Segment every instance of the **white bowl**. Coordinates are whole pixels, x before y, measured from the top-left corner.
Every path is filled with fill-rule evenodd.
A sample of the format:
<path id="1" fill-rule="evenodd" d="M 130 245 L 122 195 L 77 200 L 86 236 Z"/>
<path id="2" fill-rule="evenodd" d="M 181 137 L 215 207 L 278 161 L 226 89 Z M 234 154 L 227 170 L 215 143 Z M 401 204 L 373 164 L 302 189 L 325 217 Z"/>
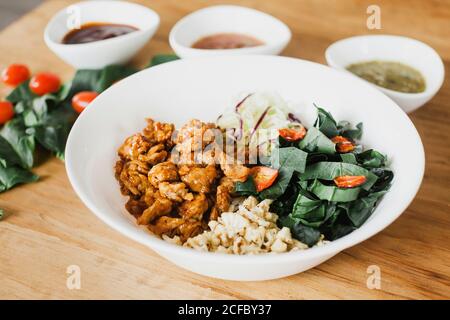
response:
<path id="1" fill-rule="evenodd" d="M 122 234 L 146 245 L 175 264 L 194 272 L 213 277 L 236 280 L 262 280 L 282 277 L 298 273 L 313 267 L 332 257 L 343 250 L 359 243 L 379 232 L 395 220 L 409 205 L 419 188 L 424 172 L 424 152 L 420 138 L 414 126 L 407 116 L 395 103 L 372 86 L 349 75 L 319 64 L 287 57 L 259 56 L 224 56 L 180 60 L 147 69 L 119 82 L 103 93 L 82 113 L 71 130 L 66 149 L 66 165 L 68 176 L 75 191 L 88 208 L 102 220 Z M 304 251 L 279 254 L 244 256 L 200 252 L 165 242 L 151 234 L 148 230 L 139 227 L 124 207 L 126 200 L 120 193 L 118 184 L 114 177 L 113 167 L 118 157 L 116 151 L 126 137 L 138 132 L 145 126 L 145 117 L 151 117 L 160 121 L 171 122 L 178 126 L 193 118 L 212 122 L 239 93 L 273 89 L 289 101 L 303 103 L 297 110 L 307 126 L 313 123 L 316 113 L 312 101 L 329 110 L 338 119 L 364 123 L 364 134 L 362 142 L 368 147 L 373 147 L 389 155 L 392 162 L 391 167 L 395 173 L 392 188 L 379 204 L 373 214 L 361 228 L 346 236 L 321 247 L 315 247 Z"/>
<path id="2" fill-rule="evenodd" d="M 287 45 L 291 38 L 291 32 L 287 25 L 270 15 L 260 11 L 246 7 L 230 5 L 219 5 L 205 8 L 194 12 L 184 17 L 175 24 L 170 33 L 169 38 L 170 45 L 177 55 L 183 58 L 198 56 L 225 55 L 248 54 L 260 54 L 275 55 L 280 53 Z M 191 47 L 193 43 L 203 37 L 218 33 L 238 33 L 252 36 L 264 42 L 264 45 L 252 47 L 235 49 L 196 49 Z"/>
<path id="3" fill-rule="evenodd" d="M 380 90 L 394 100 L 407 113 L 411 112 L 428 102 L 438 91 L 443 84 L 444 76 L 444 66 L 442 60 L 435 50 L 426 44 L 417 40 L 401 36 L 383 35 L 372 35 L 368 36 L 359 36 L 348 38 L 335 42 L 327 48 L 325 55 L 328 64 L 333 67 L 344 71 L 349 64 L 373 60 L 385 60 L 404 63 L 420 71 L 424 77 L 426 82 L 426 88 L 424 92 L 418 93 L 404 93 L 391 90 L 375 85 Z"/>
<path id="4" fill-rule="evenodd" d="M 112 64 L 122 64 L 128 62 L 149 40 L 158 28 L 160 20 L 158 14 L 152 10 L 146 7 L 132 3 L 121 1 L 86 1 L 77 3 L 58 12 L 50 21 L 46 27 L 44 34 L 44 38 L 47 45 L 53 52 L 66 62 L 76 68 L 97 69 Z M 99 41 L 82 44 L 63 44 L 62 39 L 70 30 L 68 25 L 77 15 L 80 19 L 81 25 L 90 22 L 105 22 L 130 25 L 140 30 L 117 37 Z"/>

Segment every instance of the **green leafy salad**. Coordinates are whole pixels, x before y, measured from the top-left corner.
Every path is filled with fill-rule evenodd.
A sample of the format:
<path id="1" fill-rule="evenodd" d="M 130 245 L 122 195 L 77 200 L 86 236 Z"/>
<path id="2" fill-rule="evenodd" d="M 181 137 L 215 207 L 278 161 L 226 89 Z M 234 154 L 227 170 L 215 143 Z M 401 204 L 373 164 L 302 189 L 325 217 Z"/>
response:
<path id="1" fill-rule="evenodd" d="M 347 121 L 337 122 L 329 112 L 316 106 L 318 115 L 314 125 L 308 129 L 303 127 L 297 118 L 285 111 L 285 127 L 278 127 L 278 140 L 275 147 L 271 149 L 270 164 L 265 164 L 268 168 L 263 178 L 257 175 L 250 176 L 245 182 L 236 182 L 235 193 L 241 196 L 256 196 L 259 200 L 274 199 L 270 209 L 279 215 L 278 223 L 280 227 L 289 227 L 294 237 L 309 246 L 315 245 L 324 234 L 326 240 L 334 240 L 346 235 L 358 228 L 370 217 L 378 202 L 389 189 L 394 175 L 387 167 L 387 157 L 374 149 L 365 149 L 359 142 L 363 133 L 363 123 L 358 123 L 355 128 Z M 221 123 L 227 128 L 232 128 L 239 120 L 234 123 Z M 236 119 L 243 115 L 236 109 Z M 252 108 L 250 103 L 239 108 Z M 281 113 L 272 111 L 279 118 Z M 242 118 L 240 122 L 246 122 L 247 118 Z M 260 121 L 272 122 L 268 118 Z M 271 176 L 270 169 L 276 174 Z"/>

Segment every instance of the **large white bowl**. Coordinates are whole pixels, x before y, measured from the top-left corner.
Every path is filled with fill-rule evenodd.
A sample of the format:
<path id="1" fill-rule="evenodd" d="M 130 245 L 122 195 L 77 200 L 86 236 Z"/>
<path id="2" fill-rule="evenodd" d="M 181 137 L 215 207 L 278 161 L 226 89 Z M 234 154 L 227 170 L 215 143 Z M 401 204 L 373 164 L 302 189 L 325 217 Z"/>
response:
<path id="1" fill-rule="evenodd" d="M 66 151 L 66 167 L 69 178 L 76 192 L 88 208 L 94 212 L 99 218 L 122 234 L 146 245 L 175 264 L 194 272 L 213 277 L 236 280 L 260 280 L 278 278 L 298 273 L 313 267 L 332 257 L 343 250 L 359 243 L 379 232 L 395 220 L 409 205 L 419 188 L 424 172 L 424 152 L 420 138 L 414 126 L 406 115 L 394 102 L 370 85 L 354 77 L 319 64 L 291 58 L 266 56 L 226 56 L 181 60 L 164 64 L 145 70 L 117 83 L 103 93 L 80 115 L 69 136 Z M 350 234 L 325 246 L 302 251 L 275 255 L 241 256 L 199 252 L 164 242 L 138 226 L 124 208 L 125 198 L 120 193 L 118 184 L 114 177 L 113 167 L 117 158 L 116 151 L 126 137 L 139 131 L 145 126 L 144 118 L 149 117 L 162 121 L 172 122 L 179 126 L 193 117 L 212 122 L 238 93 L 269 89 L 277 91 L 286 99 L 304 104 L 298 111 L 308 126 L 314 119 L 312 101 L 317 103 L 333 113 L 337 119 L 345 119 L 353 122 L 362 121 L 364 126 L 363 142 L 366 146 L 376 148 L 389 155 L 395 176 L 391 190 L 380 203 L 371 217 L 362 227 Z"/>
<path id="2" fill-rule="evenodd" d="M 158 14 L 149 8 L 133 3 L 122 1 L 85 1 L 73 4 L 57 13 L 49 22 L 44 32 L 44 39 L 48 47 L 63 60 L 74 67 L 80 69 L 84 68 L 89 69 L 98 69 L 111 64 L 122 64 L 127 62 L 146 44 L 156 31 L 159 25 L 160 21 Z M 133 26 L 139 29 L 128 34 L 104 40 L 80 44 L 63 44 L 62 39 L 71 29 L 70 21 L 72 22 L 78 17 L 81 25 L 92 22 L 96 22 L 122 24 Z"/>

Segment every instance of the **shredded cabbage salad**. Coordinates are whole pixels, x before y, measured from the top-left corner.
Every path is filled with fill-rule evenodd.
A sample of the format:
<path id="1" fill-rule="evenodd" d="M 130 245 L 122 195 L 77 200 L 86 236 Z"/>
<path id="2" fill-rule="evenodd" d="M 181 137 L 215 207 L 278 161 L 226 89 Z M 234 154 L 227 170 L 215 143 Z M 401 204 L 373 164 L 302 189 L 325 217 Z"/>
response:
<path id="1" fill-rule="evenodd" d="M 224 129 L 229 129 L 234 139 L 238 141 L 244 141 L 249 145 L 253 145 L 256 143 L 260 146 L 269 142 L 276 140 L 278 133 L 275 129 L 298 126 L 301 123 L 283 98 L 276 93 L 270 92 L 259 92 L 257 93 L 249 94 L 240 99 L 236 104 L 229 107 L 216 121 L 217 125 Z"/>

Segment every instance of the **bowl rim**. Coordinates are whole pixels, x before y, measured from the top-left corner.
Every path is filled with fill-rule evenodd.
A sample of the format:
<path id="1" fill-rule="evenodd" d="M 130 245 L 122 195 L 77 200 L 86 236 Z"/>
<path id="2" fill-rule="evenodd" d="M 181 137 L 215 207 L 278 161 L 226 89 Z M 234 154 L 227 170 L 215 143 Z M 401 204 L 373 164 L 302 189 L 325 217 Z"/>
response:
<path id="1" fill-rule="evenodd" d="M 373 236 L 384 229 L 397 219 L 407 208 L 414 199 L 421 185 L 425 168 L 425 154 L 421 139 L 414 125 L 407 115 L 394 101 L 383 95 L 387 102 L 391 104 L 393 112 L 397 113 L 397 117 L 402 117 L 415 137 L 417 144 L 417 154 L 419 165 L 415 173 L 413 186 L 410 190 L 409 198 L 404 199 L 398 212 L 392 213 L 383 221 L 369 229 L 370 221 L 368 221 L 350 234 L 319 247 L 314 247 L 303 250 L 276 254 L 238 255 L 213 252 L 203 252 L 170 243 L 159 238 L 148 232 L 136 232 L 141 228 L 137 225 L 131 229 L 116 224 L 112 218 L 89 199 L 88 195 L 78 183 L 77 177 L 72 169 L 72 154 L 76 154 L 73 144 L 75 132 L 77 132 L 82 120 L 89 114 L 89 109 L 81 113 L 71 130 L 66 144 L 66 171 L 70 182 L 77 195 L 88 208 L 101 220 L 120 233 L 150 248 L 165 257 L 169 257 L 173 254 L 177 256 L 190 257 L 205 261 L 211 259 L 238 264 L 273 262 L 274 255 L 277 263 L 292 262 L 328 256 L 332 256 Z M 119 86 L 129 79 L 141 77 L 145 73 L 150 73 L 157 70 L 195 61 L 242 59 L 260 60 L 267 59 L 280 59 L 297 63 L 310 64 L 320 68 L 326 68 L 329 72 L 337 73 L 342 77 L 350 78 L 355 81 L 354 77 L 349 74 L 341 72 L 325 65 L 297 58 L 261 55 L 240 55 L 236 56 L 221 56 L 199 57 L 178 60 L 165 64 L 161 64 L 134 74 L 117 84 Z M 362 82 L 360 85 L 364 85 L 369 90 L 382 95 L 372 84 Z"/>
<path id="2" fill-rule="evenodd" d="M 218 5 L 213 5 L 205 7 L 189 13 L 176 22 L 170 31 L 169 36 L 169 44 L 173 49 L 178 48 L 186 52 L 190 52 L 192 55 L 219 54 L 234 54 L 239 53 L 254 54 L 282 46 L 286 46 L 292 38 L 292 32 L 286 23 L 285 23 L 271 14 L 249 7 L 237 5 L 225 4 L 220 4 Z M 249 12 L 256 15 L 259 15 L 271 20 L 276 23 L 283 29 L 283 35 L 279 40 L 252 47 L 248 47 L 232 49 L 205 49 L 193 48 L 180 43 L 177 38 L 179 30 L 184 27 L 185 24 L 189 23 L 190 19 L 201 13 L 221 9 L 229 9 Z"/>
<path id="3" fill-rule="evenodd" d="M 346 72 L 360 79 L 369 83 L 385 93 L 394 97 L 410 100 L 415 100 L 429 97 L 435 95 L 439 90 L 441 88 L 445 78 L 445 68 L 442 59 L 436 50 L 426 43 L 416 39 L 400 35 L 384 34 L 379 34 L 375 35 L 359 35 L 340 39 L 329 45 L 325 51 L 325 58 L 329 66 Z M 334 56 L 332 52 L 333 49 L 346 42 L 355 41 L 366 39 L 376 39 L 374 38 L 383 39 L 392 39 L 400 41 L 406 41 L 418 46 L 426 48 L 430 53 L 432 57 L 439 65 L 438 69 L 439 77 L 435 86 L 431 87 L 428 86 L 428 82 L 426 76 L 424 75 L 427 84 L 425 90 L 425 91 L 417 93 L 406 93 L 392 90 L 367 81 L 348 71 L 345 67 L 334 60 Z"/>
<path id="4" fill-rule="evenodd" d="M 91 49 L 96 49 L 101 46 L 108 45 L 117 45 L 118 42 L 125 41 L 144 36 L 153 30 L 158 28 L 160 24 L 160 17 L 157 12 L 150 8 L 139 4 L 126 1 L 109 1 L 105 0 L 87 1 L 88 0 L 75 3 L 72 4 L 63 8 L 53 15 L 47 24 L 44 30 L 44 39 L 46 43 L 56 49 L 62 50 Z M 82 6 L 99 5 L 97 4 L 106 5 L 115 5 L 133 7 L 139 10 L 146 11 L 151 18 L 149 26 L 143 29 L 139 28 L 135 31 L 121 36 L 102 40 L 78 44 L 66 44 L 59 42 L 53 40 L 50 34 L 55 26 L 56 21 L 64 14 L 66 14 L 67 8 L 78 5 Z"/>

